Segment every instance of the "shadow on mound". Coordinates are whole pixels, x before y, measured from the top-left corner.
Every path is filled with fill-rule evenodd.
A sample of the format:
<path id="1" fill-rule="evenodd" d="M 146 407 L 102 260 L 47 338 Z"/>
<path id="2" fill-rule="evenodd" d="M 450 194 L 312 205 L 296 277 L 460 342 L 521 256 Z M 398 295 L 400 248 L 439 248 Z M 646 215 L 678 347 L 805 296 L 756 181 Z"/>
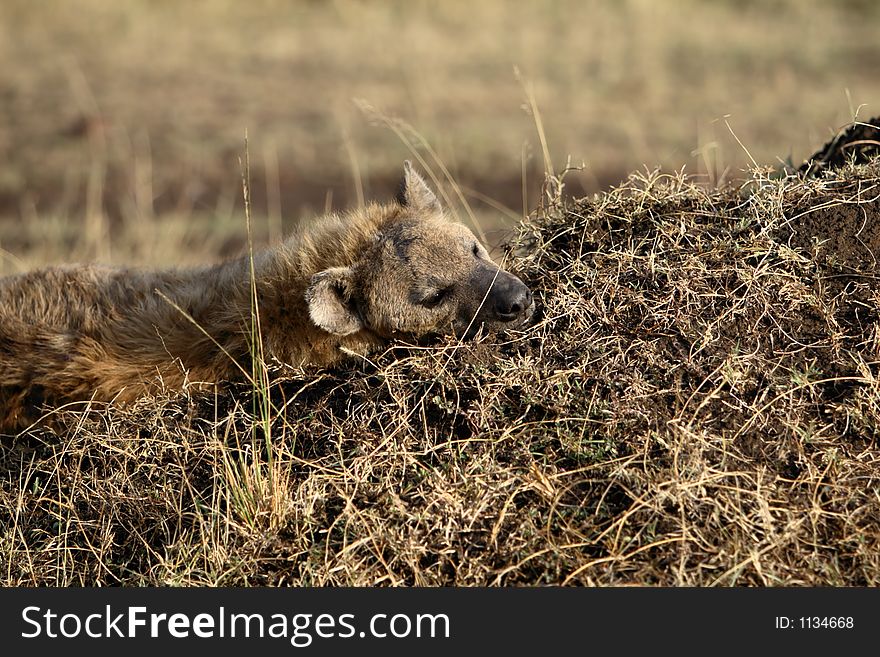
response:
<path id="1" fill-rule="evenodd" d="M 797 171 L 806 176 L 817 176 L 830 169 L 839 168 L 850 163 L 867 163 L 880 154 L 880 115 L 865 122 L 855 122 L 848 126 L 827 143 L 801 166 Z"/>

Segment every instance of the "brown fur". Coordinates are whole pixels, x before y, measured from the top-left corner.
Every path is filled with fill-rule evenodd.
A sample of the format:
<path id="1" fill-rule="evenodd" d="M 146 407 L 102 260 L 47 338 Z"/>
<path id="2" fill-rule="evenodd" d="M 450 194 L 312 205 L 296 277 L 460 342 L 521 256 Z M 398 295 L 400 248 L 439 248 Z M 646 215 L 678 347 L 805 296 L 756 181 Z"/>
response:
<path id="1" fill-rule="evenodd" d="M 250 372 L 251 304 L 250 260 L 246 256 L 222 264 L 189 270 L 144 271 L 88 265 L 51 268 L 0 279 L 0 431 L 20 428 L 37 417 L 40 407 L 87 400 L 126 402 L 160 387 L 180 390 L 187 382 L 212 384 L 241 377 L 242 368 Z M 517 326 L 531 316 L 532 296 L 517 278 L 498 269 L 468 229 L 445 218 L 434 195 L 407 163 L 396 203 L 369 206 L 343 216 L 331 215 L 299 231 L 278 247 L 255 255 L 254 266 L 264 357 L 293 365 L 328 365 L 351 353 L 365 353 L 398 335 L 415 337 L 452 330 L 464 334 L 481 324 L 494 328 Z"/>

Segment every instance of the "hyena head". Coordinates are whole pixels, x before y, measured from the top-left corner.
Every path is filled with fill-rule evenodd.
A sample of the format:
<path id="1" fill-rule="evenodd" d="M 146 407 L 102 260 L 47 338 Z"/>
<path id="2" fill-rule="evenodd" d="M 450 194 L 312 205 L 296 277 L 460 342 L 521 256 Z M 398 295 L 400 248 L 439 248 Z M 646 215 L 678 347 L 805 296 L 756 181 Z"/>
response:
<path id="1" fill-rule="evenodd" d="M 463 337 L 471 337 L 481 326 L 493 331 L 520 327 L 530 319 L 534 309 L 532 294 L 519 278 L 502 270 L 491 260 L 487 251 L 468 228 L 445 217 L 437 198 L 407 161 L 396 201 L 400 207 L 395 220 L 387 224 L 352 266 L 327 269 L 314 276 L 306 295 L 312 322 L 334 335 L 348 335 L 364 328 L 384 338 L 399 336 L 418 337 L 452 332 Z"/>

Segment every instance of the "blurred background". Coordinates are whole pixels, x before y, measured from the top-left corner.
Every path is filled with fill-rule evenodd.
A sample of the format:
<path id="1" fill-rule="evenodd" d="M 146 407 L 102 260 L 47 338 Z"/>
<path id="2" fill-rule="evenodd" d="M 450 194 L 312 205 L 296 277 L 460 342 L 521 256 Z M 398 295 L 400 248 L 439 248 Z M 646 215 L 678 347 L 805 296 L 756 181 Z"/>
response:
<path id="1" fill-rule="evenodd" d="M 871 0 L 559 1 L 550 2 L 389 0 L 205 2 L 80 0 L 76 2 L 1 0 L 0 21 L 0 275 L 44 264 L 88 260 L 141 265 L 185 265 L 237 254 L 246 242 L 241 169 L 247 133 L 256 244 L 275 242 L 299 220 L 393 195 L 403 159 L 423 160 L 465 222 L 471 212 L 493 245 L 538 202 L 545 167 L 584 166 L 566 176 L 566 190 L 577 197 L 605 189 L 639 168 L 686 169 L 713 184 L 742 176 L 752 159 L 760 164 L 800 163 L 847 122 L 880 114 L 880 3 Z M 449 186 L 444 169 L 460 184 L 460 196 Z"/>

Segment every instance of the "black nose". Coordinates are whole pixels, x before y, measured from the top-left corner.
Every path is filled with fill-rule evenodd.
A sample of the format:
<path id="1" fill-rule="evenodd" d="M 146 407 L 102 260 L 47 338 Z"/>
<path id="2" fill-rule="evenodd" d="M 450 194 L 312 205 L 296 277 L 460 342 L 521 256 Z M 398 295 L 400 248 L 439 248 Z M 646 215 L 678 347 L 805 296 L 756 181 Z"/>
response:
<path id="1" fill-rule="evenodd" d="M 531 291 L 516 277 L 510 276 L 511 281 L 506 281 L 508 285 L 502 285 L 495 297 L 494 307 L 496 318 L 500 321 L 508 322 L 518 319 L 533 305 L 533 299 Z"/>

